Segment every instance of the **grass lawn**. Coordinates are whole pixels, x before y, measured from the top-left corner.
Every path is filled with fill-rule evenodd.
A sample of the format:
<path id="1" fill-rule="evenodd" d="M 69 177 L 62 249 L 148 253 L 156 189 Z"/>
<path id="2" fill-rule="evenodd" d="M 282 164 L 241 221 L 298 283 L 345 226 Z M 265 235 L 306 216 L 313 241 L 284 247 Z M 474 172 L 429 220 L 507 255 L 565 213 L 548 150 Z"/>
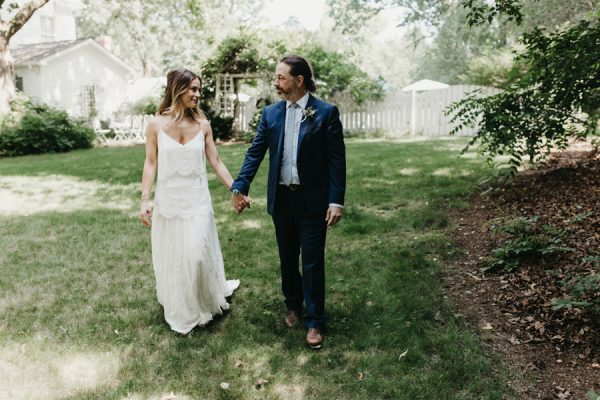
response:
<path id="1" fill-rule="evenodd" d="M 480 341 L 445 302 L 440 281 L 441 263 L 455 252 L 446 235 L 449 209 L 461 206 L 483 171 L 483 163 L 476 157 L 456 157 L 465 140 L 440 140 L 410 143 L 347 141 L 348 184 L 345 214 L 340 224 L 329 231 L 326 263 L 328 328 L 324 349 L 314 352 L 304 346 L 305 329 L 287 330 L 281 321 L 285 308 L 280 290 L 278 259 L 273 225 L 265 209 L 267 160 L 263 164 L 250 193 L 256 203 L 240 217 L 230 210 L 229 195 L 212 174 L 210 183 L 227 277 L 242 280 L 229 313 L 183 337 L 170 331 L 156 298 L 148 229 L 138 223 L 137 212 L 144 147 L 97 149 L 60 154 L 0 159 L 0 193 L 11 193 L 14 211 L 0 215 L 0 385 L 0 398 L 29 399 L 498 399 L 511 396 L 506 370 L 482 350 Z M 219 146 L 220 154 L 234 175 L 239 171 L 246 145 Z"/>

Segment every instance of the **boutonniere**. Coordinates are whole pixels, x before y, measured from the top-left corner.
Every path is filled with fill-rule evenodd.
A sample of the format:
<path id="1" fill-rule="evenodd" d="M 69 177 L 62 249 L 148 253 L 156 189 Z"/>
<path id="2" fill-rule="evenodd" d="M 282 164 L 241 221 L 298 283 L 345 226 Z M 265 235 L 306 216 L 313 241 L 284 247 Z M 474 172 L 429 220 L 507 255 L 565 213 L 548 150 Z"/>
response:
<path id="1" fill-rule="evenodd" d="M 302 118 L 300 122 L 304 122 L 307 118 L 312 118 L 316 112 L 316 109 L 312 107 L 309 107 L 302 110 Z"/>

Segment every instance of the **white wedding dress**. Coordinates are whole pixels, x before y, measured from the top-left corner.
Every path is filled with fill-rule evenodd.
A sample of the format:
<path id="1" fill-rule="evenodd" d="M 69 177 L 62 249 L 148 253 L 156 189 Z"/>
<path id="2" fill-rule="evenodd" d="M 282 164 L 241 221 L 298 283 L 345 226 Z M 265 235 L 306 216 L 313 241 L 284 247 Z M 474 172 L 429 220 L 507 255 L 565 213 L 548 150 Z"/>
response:
<path id="1" fill-rule="evenodd" d="M 205 153 L 205 134 L 201 131 L 186 144 L 181 144 L 160 129 L 157 140 L 158 146 L 158 174 L 155 194 L 151 235 L 153 268 L 155 273 L 158 300 L 164 309 L 164 317 L 173 331 L 184 334 L 188 333 L 197 325 L 202 325 L 212 320 L 214 315 L 219 314 L 230 307 L 225 297 L 229 297 L 239 285 L 239 280 L 225 280 L 224 266 L 215 223 L 207 179 Z"/>

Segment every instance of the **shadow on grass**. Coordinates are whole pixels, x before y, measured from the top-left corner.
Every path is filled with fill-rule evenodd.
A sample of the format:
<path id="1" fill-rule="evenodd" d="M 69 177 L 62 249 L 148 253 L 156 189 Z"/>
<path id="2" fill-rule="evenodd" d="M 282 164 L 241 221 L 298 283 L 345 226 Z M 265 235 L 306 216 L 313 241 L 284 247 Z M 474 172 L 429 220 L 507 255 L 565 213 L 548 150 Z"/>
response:
<path id="1" fill-rule="evenodd" d="M 96 399 L 157 398 L 171 392 L 204 399 L 292 399 L 299 398 L 359 399 L 500 398 L 509 395 L 505 375 L 482 350 L 476 336 L 466 331 L 445 302 L 439 281 L 440 267 L 434 259 L 448 251 L 450 245 L 442 230 L 448 225 L 447 210 L 473 189 L 475 176 L 432 176 L 433 172 L 442 168 L 459 171 L 467 163 L 450 153 L 428 151 L 432 144 L 348 144 L 349 167 L 348 201 L 341 224 L 329 230 L 326 266 L 326 307 L 328 319 L 326 343 L 322 351 L 312 351 L 304 345 L 304 328 L 287 329 L 281 321 L 285 310 L 280 289 L 278 258 L 271 219 L 260 207 L 241 217 L 224 213 L 230 194 L 215 187 L 212 194 L 219 221 L 218 229 L 228 278 L 241 279 L 241 286 L 233 297 L 231 311 L 185 336 L 171 332 L 157 303 L 150 254 L 149 231 L 138 224 L 135 213 L 102 210 L 64 214 L 50 213 L 27 217 L 0 218 L 1 252 L 1 336 L 27 343 L 42 334 L 49 344 L 69 348 L 105 349 L 121 355 L 118 376 L 108 384 L 72 395 L 70 399 Z M 253 196 L 263 201 L 266 177 L 263 170 L 253 186 Z M 136 149 L 107 155 L 128 157 L 129 166 L 136 164 Z M 228 164 L 236 149 L 219 149 Z M 407 176 L 400 171 L 410 167 L 419 172 Z M 251 230 L 241 222 L 250 217 L 254 222 Z M 230 384 L 228 389 L 221 389 L 222 382 Z"/>

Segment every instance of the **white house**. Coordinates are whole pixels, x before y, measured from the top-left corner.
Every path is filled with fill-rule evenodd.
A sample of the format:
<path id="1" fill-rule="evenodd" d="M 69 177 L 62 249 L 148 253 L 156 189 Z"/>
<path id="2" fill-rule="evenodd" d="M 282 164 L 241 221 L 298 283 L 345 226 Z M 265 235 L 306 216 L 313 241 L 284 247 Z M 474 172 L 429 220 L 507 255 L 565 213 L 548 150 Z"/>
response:
<path id="1" fill-rule="evenodd" d="M 11 40 L 11 51 L 15 62 L 14 73 L 16 87 L 37 102 L 42 102 L 66 110 L 71 116 L 108 118 L 121 107 L 125 100 L 128 83 L 134 73 L 130 67 L 110 52 L 110 39 L 105 37 L 95 40 L 91 38 L 77 39 L 75 13 L 83 8 L 83 4 L 78 0 L 50 0 L 46 5 L 39 9 Z"/>

